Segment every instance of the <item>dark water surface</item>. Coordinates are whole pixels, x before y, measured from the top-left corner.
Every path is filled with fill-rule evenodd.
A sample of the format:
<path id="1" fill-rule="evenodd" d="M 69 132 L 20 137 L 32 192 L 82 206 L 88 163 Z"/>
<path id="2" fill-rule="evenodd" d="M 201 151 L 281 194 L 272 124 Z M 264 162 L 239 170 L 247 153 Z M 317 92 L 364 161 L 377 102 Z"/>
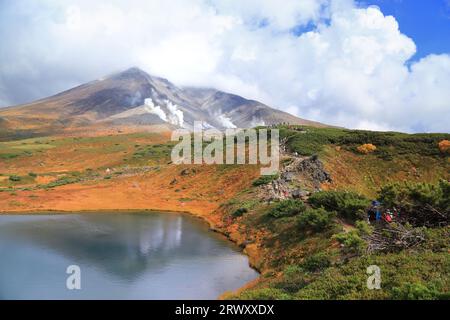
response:
<path id="1" fill-rule="evenodd" d="M 183 214 L 161 213 L 134 213 L 106 214 L 39 215 L 0 215 L 0 299 L 215 299 L 225 291 L 237 289 L 249 281 L 256 278 L 258 274 L 248 266 L 248 260 L 234 245 L 219 235 L 209 231 L 205 223 Z M 68 265 L 78 265 L 81 271 L 81 290 L 67 290 L 66 281 L 69 276 L 66 272 Z"/>

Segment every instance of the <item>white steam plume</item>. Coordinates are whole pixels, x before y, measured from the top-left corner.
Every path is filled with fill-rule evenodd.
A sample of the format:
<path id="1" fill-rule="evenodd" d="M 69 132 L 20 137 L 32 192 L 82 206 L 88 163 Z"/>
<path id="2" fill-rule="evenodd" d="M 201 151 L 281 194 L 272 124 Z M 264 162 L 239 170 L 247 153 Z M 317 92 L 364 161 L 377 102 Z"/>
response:
<path id="1" fill-rule="evenodd" d="M 161 108 L 160 106 L 155 106 L 152 99 L 150 98 L 148 98 L 144 100 L 145 107 L 144 105 L 145 110 L 149 113 L 155 114 L 161 119 L 166 122 L 168 121 L 167 117 L 165 113 Z"/>

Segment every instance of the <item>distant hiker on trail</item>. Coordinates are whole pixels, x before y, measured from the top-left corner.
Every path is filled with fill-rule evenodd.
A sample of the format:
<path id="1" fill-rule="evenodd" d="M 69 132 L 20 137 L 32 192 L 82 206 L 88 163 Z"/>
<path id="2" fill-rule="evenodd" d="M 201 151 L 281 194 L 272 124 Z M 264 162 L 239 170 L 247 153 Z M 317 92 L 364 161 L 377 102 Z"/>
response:
<path id="1" fill-rule="evenodd" d="M 369 223 L 375 221 L 379 221 L 377 222 L 383 221 L 389 223 L 391 223 L 394 219 L 398 219 L 399 217 L 399 212 L 396 208 L 390 209 L 386 209 L 382 208 L 380 202 L 376 200 L 372 200 L 371 206 L 368 211 L 368 219 Z"/>
<path id="2" fill-rule="evenodd" d="M 380 210 L 378 209 L 376 212 L 376 221 L 380 221 L 382 217 Z"/>
<path id="3" fill-rule="evenodd" d="M 379 201 L 373 200 L 370 208 L 368 211 L 368 218 L 369 222 L 372 221 L 376 221 L 381 220 L 380 205 Z"/>
<path id="4" fill-rule="evenodd" d="M 393 218 L 392 212 L 388 209 L 387 209 L 385 213 L 383 213 L 382 217 L 384 221 L 388 223 L 392 222 Z"/>

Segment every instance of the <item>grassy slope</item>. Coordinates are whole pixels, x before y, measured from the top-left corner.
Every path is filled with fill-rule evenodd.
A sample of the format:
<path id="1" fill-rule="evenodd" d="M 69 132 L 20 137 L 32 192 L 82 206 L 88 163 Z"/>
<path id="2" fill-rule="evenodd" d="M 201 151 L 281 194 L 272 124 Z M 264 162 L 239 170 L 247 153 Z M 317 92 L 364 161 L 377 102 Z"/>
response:
<path id="1" fill-rule="evenodd" d="M 333 183 L 324 186 L 325 189 L 350 189 L 373 197 L 379 188 L 388 183 L 398 181 L 425 182 L 436 182 L 442 178 L 450 178 L 450 159 L 441 153 L 438 147 L 438 142 L 450 138 L 450 134 L 408 134 L 393 132 L 377 132 L 357 130 L 349 130 L 333 128 L 313 128 L 296 126 L 291 129 L 284 126 L 281 130 L 281 136 L 286 138 L 289 149 L 302 155 L 310 155 L 317 154 L 324 163 L 326 170 L 330 172 L 333 178 Z M 366 143 L 373 143 L 377 148 L 374 152 L 366 155 L 357 152 L 357 147 Z"/>
<path id="2" fill-rule="evenodd" d="M 333 235 L 354 230 L 354 225 L 339 219 L 331 229 L 316 233 L 300 231 L 297 226 L 297 217 L 287 217 L 273 220 L 266 215 L 275 204 L 268 205 L 254 200 L 258 193 L 258 188 L 250 188 L 220 208 L 225 230 L 231 230 L 230 235 L 241 240 L 249 252 L 257 252 L 251 262 L 264 273 L 259 282 L 237 295 L 224 295 L 229 298 L 308 299 L 368 299 L 405 298 L 406 292 L 410 298 L 425 297 L 424 292 L 437 291 L 429 295 L 434 297 L 439 293 L 448 292 L 450 263 L 448 252 L 450 231 L 448 227 L 429 230 L 426 243 L 414 250 L 406 250 L 401 252 L 369 255 L 361 254 L 351 257 L 344 253 Z M 449 134 L 412 135 L 393 133 L 381 133 L 332 129 L 302 128 L 307 131 L 291 130 L 285 127 L 282 131 L 282 137 L 287 137 L 287 144 L 291 151 L 306 155 L 318 154 L 333 177 L 333 182 L 322 186 L 326 190 L 352 190 L 373 198 L 380 187 L 391 182 L 402 181 L 435 183 L 440 179 L 450 179 L 449 157 L 439 152 L 438 141 L 450 138 Z M 366 286 L 366 269 L 371 263 L 381 266 L 383 278 L 383 290 L 368 290 Z M 302 267 L 311 256 L 325 256 L 331 265 L 323 270 L 309 271 Z M 373 143 L 379 148 L 373 154 L 363 155 L 356 151 L 356 147 L 364 143 Z M 241 217 L 233 217 L 233 213 L 240 208 L 246 208 L 247 212 Z"/>
<path id="3" fill-rule="evenodd" d="M 73 211 L 84 210 L 135 209 L 146 209 L 188 211 L 195 214 L 204 215 L 217 209 L 219 203 L 232 197 L 236 192 L 248 186 L 258 173 L 257 168 L 244 166 L 175 166 L 170 164 L 170 155 L 172 144 L 167 133 L 132 133 L 128 134 L 77 137 L 59 136 L 34 138 L 0 143 L 0 211 L 12 211 L 16 212 L 31 211 L 62 210 Z M 187 175 L 180 174 L 186 168 L 191 169 Z"/>

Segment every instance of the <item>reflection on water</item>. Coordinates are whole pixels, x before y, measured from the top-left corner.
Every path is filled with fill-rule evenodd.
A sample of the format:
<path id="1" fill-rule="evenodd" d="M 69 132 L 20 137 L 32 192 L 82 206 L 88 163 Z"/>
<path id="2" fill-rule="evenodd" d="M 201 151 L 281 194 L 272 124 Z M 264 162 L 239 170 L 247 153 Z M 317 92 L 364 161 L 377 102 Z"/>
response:
<path id="1" fill-rule="evenodd" d="M 0 299 L 97 299 L 213 299 L 225 291 L 236 289 L 258 276 L 256 272 L 248 267 L 247 258 L 229 243 L 218 235 L 209 231 L 205 224 L 193 218 L 179 214 L 135 213 L 137 214 L 104 214 L 17 216 L 0 216 Z M 80 265 L 82 290 L 66 290 L 66 267 L 73 264 Z"/>

